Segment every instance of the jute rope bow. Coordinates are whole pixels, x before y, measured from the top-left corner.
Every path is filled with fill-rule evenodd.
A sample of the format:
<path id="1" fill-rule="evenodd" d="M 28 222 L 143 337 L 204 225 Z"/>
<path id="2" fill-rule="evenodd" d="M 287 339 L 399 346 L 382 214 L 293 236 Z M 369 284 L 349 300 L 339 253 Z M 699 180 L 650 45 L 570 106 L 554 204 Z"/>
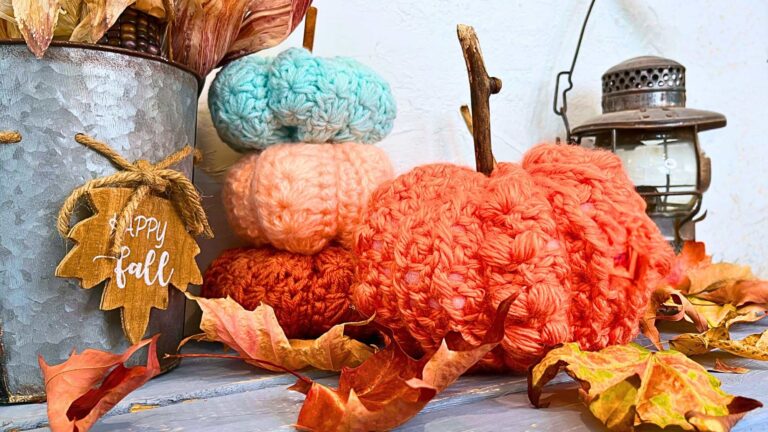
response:
<path id="1" fill-rule="evenodd" d="M 69 233 L 71 216 L 81 197 L 93 189 L 105 187 L 125 187 L 134 188 L 117 221 L 114 229 L 112 246 L 110 252 L 114 255 L 118 255 L 123 242 L 125 231 L 140 203 L 151 193 L 169 193 L 171 201 L 179 211 L 188 231 L 194 236 L 202 234 L 209 238 L 214 237 L 201 204 L 201 198 L 197 190 L 187 177 L 179 171 L 167 168 L 193 154 L 196 160 L 200 154 L 188 146 L 172 154 L 157 164 L 152 164 L 145 160 L 139 160 L 134 163 L 128 161 L 106 144 L 83 134 L 77 134 L 75 140 L 105 157 L 121 171 L 111 175 L 91 180 L 75 190 L 65 201 L 58 215 L 57 229 L 64 238 Z"/>
<path id="2" fill-rule="evenodd" d="M 0 144 L 12 144 L 20 142 L 22 139 L 21 133 L 14 131 L 0 131 Z"/>

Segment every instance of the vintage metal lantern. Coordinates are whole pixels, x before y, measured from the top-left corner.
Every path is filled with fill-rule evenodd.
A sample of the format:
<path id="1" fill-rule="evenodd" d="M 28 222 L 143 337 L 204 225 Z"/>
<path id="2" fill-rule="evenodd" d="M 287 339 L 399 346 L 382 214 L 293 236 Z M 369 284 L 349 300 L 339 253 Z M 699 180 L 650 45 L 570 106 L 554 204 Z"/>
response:
<path id="1" fill-rule="evenodd" d="M 703 193 L 709 188 L 711 177 L 711 162 L 699 146 L 698 132 L 726 126 L 726 118 L 722 114 L 686 107 L 686 67 L 675 61 L 655 56 L 644 56 L 625 61 L 609 69 L 602 77 L 602 114 L 574 128 L 571 135 L 571 142 L 610 150 L 621 158 L 638 192 L 647 202 L 647 211 L 670 241 L 693 240 L 695 236 L 695 218 L 701 209 Z"/>

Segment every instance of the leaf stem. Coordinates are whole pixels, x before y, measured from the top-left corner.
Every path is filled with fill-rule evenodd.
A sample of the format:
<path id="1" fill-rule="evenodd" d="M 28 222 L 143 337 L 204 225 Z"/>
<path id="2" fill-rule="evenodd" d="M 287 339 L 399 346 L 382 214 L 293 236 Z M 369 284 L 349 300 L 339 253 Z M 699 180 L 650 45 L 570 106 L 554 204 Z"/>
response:
<path id="1" fill-rule="evenodd" d="M 254 362 L 281 370 L 294 376 L 298 379 L 308 384 L 312 385 L 312 380 L 307 377 L 285 367 L 268 361 L 248 357 L 222 354 L 212 354 L 197 353 L 193 354 L 166 354 L 164 358 L 216 358 L 238 360 Z"/>

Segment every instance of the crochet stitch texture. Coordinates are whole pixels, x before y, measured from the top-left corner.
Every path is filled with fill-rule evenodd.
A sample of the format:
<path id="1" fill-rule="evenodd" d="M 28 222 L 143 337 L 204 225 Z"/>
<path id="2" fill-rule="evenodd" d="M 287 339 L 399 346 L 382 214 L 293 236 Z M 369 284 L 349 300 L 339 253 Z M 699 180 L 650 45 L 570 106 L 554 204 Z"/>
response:
<path id="1" fill-rule="evenodd" d="M 211 264 L 205 275 L 201 293 L 203 297 L 216 298 L 231 297 L 246 309 L 253 310 L 262 302 L 273 307 L 278 321 L 289 338 L 315 338 L 337 324 L 358 320 L 360 316 L 350 308 L 349 292 L 353 279 L 353 266 L 350 252 L 339 247 L 329 247 L 312 256 L 294 254 L 269 247 L 231 249 L 224 252 Z"/>
<path id="2" fill-rule="evenodd" d="M 230 226 L 236 234 L 255 245 L 269 243 L 278 248 L 302 254 L 314 254 L 334 240 L 349 248 L 353 243 L 353 233 L 361 221 L 361 215 L 370 195 L 378 185 L 394 176 L 391 164 L 384 151 L 373 146 L 353 143 L 335 144 L 282 144 L 271 147 L 260 154 L 246 155 L 230 169 L 224 184 L 222 194 L 225 209 Z"/>
<path id="3" fill-rule="evenodd" d="M 482 367 L 523 371 L 549 348 L 564 341 L 577 341 L 584 349 L 598 349 L 610 344 L 628 343 L 638 332 L 638 323 L 654 287 L 668 270 L 674 253 L 645 213 L 645 204 L 626 175 L 619 158 L 609 152 L 590 150 L 575 146 L 540 145 L 527 152 L 522 164 L 500 163 L 489 178 L 467 168 L 446 164 L 421 166 L 379 187 L 373 194 L 355 243 L 358 279 L 353 289 L 353 302 L 363 315 L 376 314 L 376 320 L 392 329 L 396 340 L 413 352 L 434 350 L 449 331 L 458 331 L 467 341 L 478 343 L 490 325 L 499 303 L 513 294 L 519 294 L 511 308 L 502 345 L 484 360 Z"/>
<path id="4" fill-rule="evenodd" d="M 374 71 L 350 58 L 318 58 L 302 48 L 293 48 L 283 52 L 273 59 L 253 55 L 242 58 L 223 68 L 212 84 L 209 94 L 209 107 L 214 124 L 221 139 L 238 151 L 261 149 L 280 142 L 347 142 L 372 143 L 380 141 L 391 131 L 396 113 L 395 101 L 388 84 Z"/>

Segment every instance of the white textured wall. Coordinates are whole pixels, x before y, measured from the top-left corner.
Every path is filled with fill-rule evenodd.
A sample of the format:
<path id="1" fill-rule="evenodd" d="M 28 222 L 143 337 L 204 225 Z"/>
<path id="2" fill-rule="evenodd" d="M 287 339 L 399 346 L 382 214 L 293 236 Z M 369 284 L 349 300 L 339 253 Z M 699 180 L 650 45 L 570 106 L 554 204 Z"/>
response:
<path id="1" fill-rule="evenodd" d="M 479 36 L 489 72 L 503 80 L 504 91 L 491 99 L 493 147 L 498 160 L 515 161 L 531 145 L 563 134 L 563 127 L 551 110 L 555 73 L 568 67 L 588 1 L 561 1 L 315 0 L 319 13 L 314 53 L 322 56 L 349 55 L 373 67 L 391 82 L 399 106 L 394 132 L 380 144 L 389 154 L 400 173 L 425 162 L 446 161 L 469 165 L 474 163 L 471 139 L 458 112 L 459 105 L 470 102 L 467 77 L 455 31 L 456 23 L 473 24 Z M 702 143 L 713 162 L 713 183 L 703 202 L 709 213 L 697 232 L 717 258 L 751 264 L 760 275 L 768 277 L 768 77 L 768 1 L 598 0 L 589 25 L 574 76 L 575 88 L 570 94 L 571 121 L 575 125 L 600 112 L 600 77 L 607 68 L 630 57 L 647 54 L 666 56 L 687 66 L 688 106 L 725 113 L 729 123 L 726 128 L 701 134 Z M 209 203 L 209 211 L 217 222 L 219 239 L 209 245 L 204 262 L 233 240 L 226 230 L 219 210 Z M 199 145 L 210 148 L 216 139 L 207 112 L 201 112 Z M 211 195 L 217 194 L 214 181 L 198 174 L 198 183 Z M 300 29 L 278 49 L 302 44 Z"/>

